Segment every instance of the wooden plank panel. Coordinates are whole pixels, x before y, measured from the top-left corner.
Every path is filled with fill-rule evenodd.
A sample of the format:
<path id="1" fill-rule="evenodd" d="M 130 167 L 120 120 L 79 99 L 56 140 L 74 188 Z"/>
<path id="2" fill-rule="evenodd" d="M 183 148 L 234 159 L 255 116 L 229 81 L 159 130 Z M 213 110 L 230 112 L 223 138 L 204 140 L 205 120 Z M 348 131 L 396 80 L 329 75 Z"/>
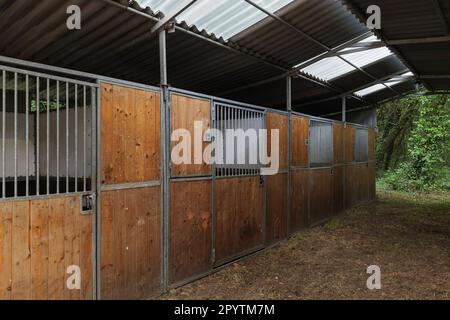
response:
<path id="1" fill-rule="evenodd" d="M 1 237 L 0 242 L 0 247 L 2 254 L 0 261 L 1 274 L 0 279 L 0 286 L 2 297 L 6 299 L 33 299 L 37 300 L 86 299 L 92 299 L 93 285 L 92 277 L 93 273 L 93 215 L 80 216 L 80 196 L 47 199 L 17 201 L 0 204 L 0 214 L 4 213 L 0 226 L 0 230 L 7 238 Z M 69 290 L 66 285 L 68 276 L 67 267 L 73 265 L 80 266 L 82 286 L 81 290 Z"/>
<path id="2" fill-rule="evenodd" d="M 93 283 L 94 279 L 93 260 L 94 249 L 93 245 L 93 241 L 94 223 L 95 215 L 84 215 L 80 217 L 79 227 L 80 237 L 80 265 L 82 277 L 81 280 L 81 287 L 80 298 L 83 300 L 93 300 Z"/>
<path id="3" fill-rule="evenodd" d="M 369 128 L 368 131 L 368 157 L 369 161 L 376 160 L 375 154 L 376 141 L 376 137 L 375 132 L 373 128 Z"/>
<path id="4" fill-rule="evenodd" d="M 12 230 L 13 202 L 0 202 L 0 300 L 7 300 L 11 299 L 12 279 Z"/>
<path id="5" fill-rule="evenodd" d="M 101 88 L 101 120 L 102 154 L 101 158 L 102 168 L 102 184 L 113 184 L 137 182 L 141 182 L 159 179 L 160 161 L 160 97 L 159 93 L 102 83 Z"/>
<path id="6" fill-rule="evenodd" d="M 355 128 L 349 126 L 344 129 L 345 137 L 344 146 L 345 144 L 345 162 L 349 163 L 350 162 L 354 162 L 355 160 L 354 156 L 355 132 Z"/>
<path id="7" fill-rule="evenodd" d="M 65 230 L 64 230 L 66 210 L 66 203 L 67 199 L 63 198 L 58 198 L 49 202 L 48 208 L 49 208 L 48 218 L 49 238 L 49 254 L 48 277 L 48 298 L 52 300 L 60 300 L 64 299 L 64 291 L 66 286 L 65 277 L 66 273 L 64 256 L 65 254 L 64 248 L 65 240 Z"/>
<path id="8" fill-rule="evenodd" d="M 298 166 L 296 167 L 304 166 L 308 166 L 308 150 L 307 141 L 309 137 L 309 119 L 304 117 L 292 116 L 292 122 L 291 126 L 292 134 L 291 138 L 292 140 L 292 166 Z"/>
<path id="9" fill-rule="evenodd" d="M 336 164 L 340 164 L 344 162 L 344 128 L 343 124 L 338 123 L 334 123 L 333 126 L 333 136 L 334 144 L 333 142 L 334 162 Z"/>
<path id="10" fill-rule="evenodd" d="M 291 211 L 289 223 L 289 233 L 291 234 L 308 227 L 309 223 L 308 212 L 308 181 L 309 171 L 305 169 L 306 170 L 295 170 L 291 171 L 292 178 L 291 207 Z"/>
<path id="11" fill-rule="evenodd" d="M 16 300 L 31 299 L 31 250 L 30 246 L 31 242 L 30 235 L 30 214 L 29 201 L 18 201 L 13 203 L 12 237 L 12 286 L 11 299 Z"/>
<path id="12" fill-rule="evenodd" d="M 171 99 L 171 128 L 172 132 L 178 129 L 189 130 L 191 137 L 191 158 L 192 164 L 175 164 L 171 163 L 172 175 L 176 177 L 185 176 L 191 176 L 210 175 L 212 172 L 212 166 L 205 164 L 202 159 L 200 164 L 194 164 L 194 147 L 195 143 L 194 126 L 194 121 L 201 121 L 203 125 L 202 130 L 202 137 L 196 137 L 202 140 L 202 147 L 201 156 L 203 156 L 203 151 L 208 143 L 203 141 L 203 135 L 206 130 L 210 128 L 211 110 L 211 102 L 207 100 L 175 94 L 172 94 Z M 177 143 L 179 142 L 172 142 L 172 149 Z"/>
<path id="13" fill-rule="evenodd" d="M 102 193 L 102 211 L 101 262 L 101 279 L 102 287 L 101 298 L 106 299 L 137 299 L 146 298 L 160 293 L 161 253 L 161 226 L 160 203 L 160 187 L 150 187 L 106 192 Z"/>
<path id="14" fill-rule="evenodd" d="M 344 180 L 345 169 L 344 165 L 339 167 L 335 167 L 333 171 L 334 172 L 333 177 L 333 184 L 334 188 L 333 199 L 333 208 L 334 214 L 337 214 L 345 210 L 344 203 L 344 187 L 345 189 Z"/>
<path id="15" fill-rule="evenodd" d="M 368 196 L 368 200 L 371 201 L 376 199 L 376 164 L 375 162 L 371 162 L 369 163 L 368 174 L 368 181 L 369 187 Z"/>
<path id="16" fill-rule="evenodd" d="M 347 165 L 346 170 L 346 207 L 349 208 L 367 202 L 369 199 L 369 188 L 368 165 L 365 163 L 361 164 Z"/>
<path id="17" fill-rule="evenodd" d="M 271 130 L 275 129 L 279 129 L 279 169 L 288 169 L 288 130 L 289 120 L 287 115 L 278 114 L 276 113 L 272 113 L 268 112 L 266 115 L 266 124 L 268 132 L 268 147 L 267 145 L 269 155 L 271 151 Z"/>
<path id="18" fill-rule="evenodd" d="M 309 174 L 310 210 L 310 223 L 314 224 L 322 222 L 331 216 L 333 211 L 333 200 L 332 169 L 317 169 L 315 170 L 311 170 Z"/>
<path id="19" fill-rule="evenodd" d="M 207 181 L 171 182 L 170 223 L 170 283 L 173 284 L 204 273 L 211 269 L 212 221 L 211 212 L 212 206 L 211 199 L 212 185 L 211 180 Z"/>
<path id="20" fill-rule="evenodd" d="M 287 237 L 288 202 L 288 188 L 287 184 L 288 174 L 286 173 L 285 173 L 267 177 L 267 210 L 266 233 L 266 244 L 270 245 L 280 241 Z"/>
<path id="21" fill-rule="evenodd" d="M 263 231 L 263 220 L 264 215 L 263 208 L 263 188 L 258 177 L 247 177 L 243 178 L 219 179 L 216 182 L 215 200 L 216 198 L 216 213 L 217 217 L 216 224 L 216 265 L 237 257 L 261 246 L 264 244 Z"/>
<path id="22" fill-rule="evenodd" d="M 49 230 L 48 215 L 49 213 L 48 200 L 35 200 L 37 201 L 31 201 L 30 209 L 31 207 L 31 261 L 32 283 L 32 299 L 37 300 L 44 300 L 48 299 L 48 272 L 49 262 L 48 258 L 49 254 Z"/>
<path id="23" fill-rule="evenodd" d="M 80 239 L 78 226 L 80 214 L 80 202 L 79 197 L 71 197 L 65 199 L 65 209 L 64 232 L 65 236 L 64 241 L 64 266 L 66 274 L 65 281 L 66 284 L 68 279 L 71 275 L 66 272 L 70 266 L 80 266 Z M 70 300 L 79 300 L 81 297 L 80 290 L 74 289 L 70 289 L 65 284 L 64 289 L 64 298 Z"/>

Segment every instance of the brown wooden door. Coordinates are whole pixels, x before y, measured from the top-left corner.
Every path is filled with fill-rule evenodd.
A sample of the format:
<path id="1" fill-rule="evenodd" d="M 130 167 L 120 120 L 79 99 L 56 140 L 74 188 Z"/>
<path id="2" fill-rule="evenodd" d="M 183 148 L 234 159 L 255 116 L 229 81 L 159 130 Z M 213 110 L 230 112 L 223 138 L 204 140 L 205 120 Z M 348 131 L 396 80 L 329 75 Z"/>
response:
<path id="1" fill-rule="evenodd" d="M 160 93 L 104 83 L 101 86 L 101 191 L 100 254 L 100 298 L 105 299 L 140 299 L 158 295 L 161 291 L 161 208 L 160 155 Z"/>

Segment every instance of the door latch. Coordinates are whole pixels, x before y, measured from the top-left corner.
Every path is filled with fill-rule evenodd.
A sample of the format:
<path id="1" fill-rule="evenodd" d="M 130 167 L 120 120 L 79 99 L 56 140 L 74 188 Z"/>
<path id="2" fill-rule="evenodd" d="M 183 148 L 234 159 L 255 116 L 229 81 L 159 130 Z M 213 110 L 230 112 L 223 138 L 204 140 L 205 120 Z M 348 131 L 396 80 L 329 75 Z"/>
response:
<path id="1" fill-rule="evenodd" d="M 92 194 L 81 195 L 81 213 L 84 214 L 89 214 L 93 212 L 94 206 L 94 195 Z"/>

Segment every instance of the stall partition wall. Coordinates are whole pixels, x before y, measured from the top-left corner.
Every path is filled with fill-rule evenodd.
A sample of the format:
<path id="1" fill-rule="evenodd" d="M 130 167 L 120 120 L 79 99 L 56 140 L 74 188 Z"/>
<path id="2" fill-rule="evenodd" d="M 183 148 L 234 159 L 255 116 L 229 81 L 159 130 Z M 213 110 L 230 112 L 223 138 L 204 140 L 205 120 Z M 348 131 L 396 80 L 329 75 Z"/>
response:
<path id="1" fill-rule="evenodd" d="M 172 89 L 169 96 L 170 132 L 179 129 L 193 130 L 195 121 L 202 121 L 202 136 L 208 128 L 268 128 L 269 151 L 271 130 L 278 129 L 280 138 L 280 169 L 277 175 L 262 177 L 257 167 L 246 164 L 237 166 L 171 164 L 169 190 L 162 190 L 161 131 L 161 97 L 159 91 L 110 83 L 100 83 L 99 88 L 94 84 L 77 83 L 93 93 L 85 105 L 93 120 L 98 118 L 98 136 L 96 121 L 81 126 L 92 134 L 85 136 L 89 142 L 85 147 L 86 158 L 80 156 L 80 150 L 74 151 L 69 146 L 82 144 L 79 135 L 62 132 L 57 142 L 63 150 L 46 149 L 47 140 L 41 136 L 28 144 L 30 153 L 40 151 L 28 169 L 39 172 L 37 179 L 51 177 L 38 184 L 45 186 L 48 182 L 51 188 L 42 188 L 38 196 L 3 198 L 0 202 L 0 297 L 6 299 L 34 298 L 39 299 L 139 299 L 160 295 L 168 287 L 175 287 L 210 273 L 222 265 L 279 242 L 298 231 L 323 221 L 347 208 L 373 199 L 375 195 L 374 131 L 366 132 L 368 138 L 367 162 L 355 161 L 365 155 L 363 150 L 356 154 L 355 148 L 359 127 L 335 122 L 323 132 L 332 132 L 332 164 L 314 168 L 310 156 L 311 126 L 324 125 L 311 122 L 325 121 L 298 114 L 288 115 L 284 113 Z M 47 106 L 64 99 L 61 109 L 74 103 L 84 107 L 82 90 L 77 90 L 75 86 L 67 94 L 50 89 Z M 48 119 L 64 122 L 57 126 L 57 131 L 66 128 L 81 128 L 71 124 L 84 118 L 82 112 L 65 112 L 57 107 L 49 111 Z M 82 290 L 68 290 L 66 284 L 69 277 L 67 267 L 80 265 Z M 28 128 L 42 135 L 47 111 L 44 107 L 40 112 L 39 121 Z M 97 206 L 87 211 L 82 200 L 86 195 L 98 195 Z M 52 151 L 60 166 L 52 179 Z M 167 221 L 163 217 L 163 197 L 169 198 Z M 83 158 L 89 179 L 80 173 Z M 211 141 L 203 136 L 201 143 L 204 148 Z M 99 93 L 100 111 L 96 109 L 97 89 Z M 75 190 L 73 181 L 80 181 Z M 49 151 L 49 157 L 41 155 Z"/>
<path id="2" fill-rule="evenodd" d="M 212 222 L 213 199 L 212 166 L 204 163 L 200 158 L 200 164 L 195 164 L 194 157 L 196 157 L 194 147 L 195 143 L 194 139 L 199 139 L 202 154 L 207 142 L 203 138 L 204 133 L 211 128 L 211 119 L 212 102 L 208 99 L 197 98 L 171 92 L 170 96 L 171 135 L 177 130 L 188 130 L 191 141 L 191 159 L 193 164 L 174 164 L 171 160 L 170 173 L 170 183 L 168 192 L 170 196 L 169 209 L 169 233 L 168 282 L 170 286 L 178 285 L 210 271 L 213 263 L 213 237 Z M 172 147 L 179 143 L 184 143 L 183 138 L 180 138 L 171 142 Z M 195 122 L 202 124 L 199 132 L 194 132 Z"/>
<path id="3" fill-rule="evenodd" d="M 0 202 L 0 299 L 93 299 L 95 289 L 94 273 L 95 254 L 94 234 L 95 226 L 95 152 L 95 126 L 91 120 L 95 118 L 97 86 L 92 83 L 4 66 L 0 66 L 1 107 L 0 112 L 0 179 L 1 183 Z M 71 275 L 83 275 L 73 283 Z M 77 286 L 78 290 L 70 290 L 67 283 Z"/>
<path id="4" fill-rule="evenodd" d="M 101 299 L 138 299 L 159 295 L 161 291 L 162 240 L 161 235 L 162 218 L 161 211 L 161 193 L 160 154 L 161 150 L 160 93 L 156 92 L 106 83 L 101 83 L 101 106 L 100 117 L 101 135 L 100 170 L 101 174 L 100 215 L 99 229 L 100 233 L 99 277 L 100 295 Z"/>

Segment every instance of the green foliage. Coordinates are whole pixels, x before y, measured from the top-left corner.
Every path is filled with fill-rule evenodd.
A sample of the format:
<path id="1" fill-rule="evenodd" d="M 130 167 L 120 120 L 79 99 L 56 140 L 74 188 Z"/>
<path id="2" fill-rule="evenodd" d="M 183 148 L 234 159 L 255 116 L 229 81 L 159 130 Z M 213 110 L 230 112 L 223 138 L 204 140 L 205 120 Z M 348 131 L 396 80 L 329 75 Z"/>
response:
<path id="1" fill-rule="evenodd" d="M 59 107 L 59 109 L 61 109 L 65 108 L 65 104 L 61 103 L 60 102 L 58 107 L 58 105 L 56 101 L 50 101 L 50 110 L 55 110 Z M 47 101 L 45 100 L 40 100 L 39 103 L 39 112 L 45 112 L 47 109 Z M 31 106 L 30 111 L 32 112 L 36 112 L 37 108 L 37 104 L 36 100 L 32 100 L 31 102 Z"/>
<path id="2" fill-rule="evenodd" d="M 396 132 L 404 132 L 402 139 L 403 156 L 394 166 L 382 166 L 385 170 L 382 174 L 381 183 L 395 190 L 414 190 L 427 191 L 439 189 L 444 190 L 450 190 L 450 98 L 446 96 L 434 96 L 430 97 L 413 97 L 399 103 L 394 109 L 403 110 L 402 106 L 414 104 L 414 108 L 410 109 L 415 115 L 410 117 L 414 120 L 409 124 L 410 128 L 397 128 Z M 379 138 L 389 139 L 389 130 L 384 126 L 379 128 L 384 131 Z M 387 157 L 381 152 L 389 152 L 389 149 L 379 149 L 378 156 L 382 158 Z M 397 125 L 399 127 L 408 123 L 400 121 Z M 384 143 L 392 145 L 394 150 L 396 145 L 389 142 Z"/>

